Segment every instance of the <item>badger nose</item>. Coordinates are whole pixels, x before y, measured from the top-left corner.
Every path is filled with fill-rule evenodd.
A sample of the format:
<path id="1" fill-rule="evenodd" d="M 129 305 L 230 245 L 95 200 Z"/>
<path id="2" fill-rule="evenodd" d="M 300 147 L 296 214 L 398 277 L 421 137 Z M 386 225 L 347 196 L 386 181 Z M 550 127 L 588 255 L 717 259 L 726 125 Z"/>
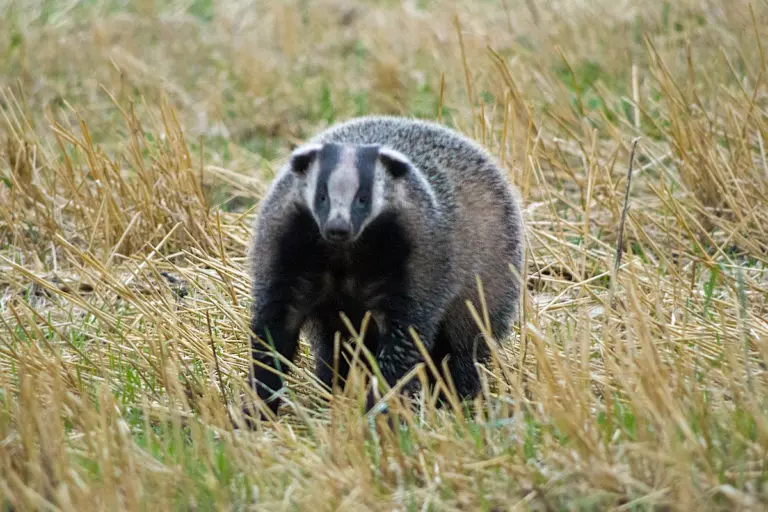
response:
<path id="1" fill-rule="evenodd" d="M 347 241 L 351 235 L 351 227 L 350 223 L 341 217 L 334 217 L 333 219 L 329 220 L 326 226 L 326 236 L 329 240 L 338 242 Z"/>

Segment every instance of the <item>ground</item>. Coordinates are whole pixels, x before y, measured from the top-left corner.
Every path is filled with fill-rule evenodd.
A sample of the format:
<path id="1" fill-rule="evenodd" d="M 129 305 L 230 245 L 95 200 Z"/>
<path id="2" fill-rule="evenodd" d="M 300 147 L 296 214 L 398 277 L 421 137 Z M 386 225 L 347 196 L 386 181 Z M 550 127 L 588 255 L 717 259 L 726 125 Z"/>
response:
<path id="1" fill-rule="evenodd" d="M 177 509 L 360 510 L 760 509 L 768 505 L 768 153 L 768 4 L 764 1 L 507 0 L 314 2 L 13 0 L 0 3 L 0 501 L 5 510 Z M 496 155 L 520 191 L 527 231 L 526 288 L 521 319 L 484 375 L 484 394 L 471 404 L 435 410 L 428 397 L 411 411 L 397 406 L 405 424 L 393 433 L 362 416 L 360 385 L 325 402 L 327 395 L 312 377 L 309 350 L 304 343 L 281 415 L 251 431 L 235 429 L 248 359 L 249 280 L 246 253 L 256 208 L 277 168 L 296 144 L 334 121 L 369 113 L 401 114 L 440 121 L 478 140 Z"/>

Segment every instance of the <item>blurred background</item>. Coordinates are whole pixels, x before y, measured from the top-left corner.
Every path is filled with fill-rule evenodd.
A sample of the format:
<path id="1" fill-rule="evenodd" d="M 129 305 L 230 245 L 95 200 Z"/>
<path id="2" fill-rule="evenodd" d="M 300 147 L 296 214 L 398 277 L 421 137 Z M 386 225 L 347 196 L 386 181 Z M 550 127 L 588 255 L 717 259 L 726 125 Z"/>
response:
<path id="1" fill-rule="evenodd" d="M 487 125 L 502 125 L 506 111 L 518 124 L 515 137 L 524 142 L 530 128 L 549 138 L 594 131 L 597 143 L 622 131 L 658 139 L 669 124 L 659 78 L 673 80 L 686 92 L 710 102 L 725 84 L 753 93 L 754 81 L 764 64 L 758 37 L 767 27 L 765 3 L 741 0 L 693 0 L 638 2 L 629 0 L 377 1 L 353 2 L 329 0 L 307 1 L 49 1 L 3 1 L 0 23 L 0 86 L 23 89 L 25 107 L 41 135 L 51 136 L 44 126 L 53 119 L 67 127 L 78 126 L 73 110 L 87 123 L 92 140 L 110 152 L 125 135 L 117 105 L 133 104 L 138 117 L 145 122 L 164 100 L 175 108 L 195 158 L 203 136 L 205 164 L 244 174 L 241 186 L 260 176 L 260 169 L 311 133 L 334 121 L 368 113 L 390 113 L 436 119 L 482 137 L 482 114 L 490 147 L 501 145 Z M 515 164 L 523 167 L 531 163 L 517 151 Z"/>

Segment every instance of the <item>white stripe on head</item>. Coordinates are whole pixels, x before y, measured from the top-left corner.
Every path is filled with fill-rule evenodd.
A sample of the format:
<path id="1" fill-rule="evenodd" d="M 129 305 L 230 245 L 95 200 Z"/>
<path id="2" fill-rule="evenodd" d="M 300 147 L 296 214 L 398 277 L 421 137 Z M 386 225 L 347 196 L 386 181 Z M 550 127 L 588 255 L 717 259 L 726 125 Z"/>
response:
<path id="1" fill-rule="evenodd" d="M 327 184 L 330 203 L 330 212 L 328 216 L 329 219 L 340 217 L 347 221 L 350 221 L 352 205 L 357 193 L 360 182 L 359 175 L 359 171 L 356 164 L 356 152 L 354 147 L 345 145 L 337 165 L 330 174 Z"/>
<path id="2" fill-rule="evenodd" d="M 316 190 L 318 174 L 317 170 L 319 166 L 316 161 L 310 169 L 304 181 L 303 193 L 303 197 L 305 204 L 311 208 L 313 203 Z"/>

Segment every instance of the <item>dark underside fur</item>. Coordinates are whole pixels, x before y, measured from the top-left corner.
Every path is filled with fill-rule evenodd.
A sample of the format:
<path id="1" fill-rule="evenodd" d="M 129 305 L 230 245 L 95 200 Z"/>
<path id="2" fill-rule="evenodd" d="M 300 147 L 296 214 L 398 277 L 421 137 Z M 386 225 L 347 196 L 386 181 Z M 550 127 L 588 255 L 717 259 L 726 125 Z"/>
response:
<path id="1" fill-rule="evenodd" d="M 272 298 L 269 309 L 254 316 L 251 327 L 255 334 L 265 340 L 270 338 L 276 347 L 294 346 L 283 353 L 295 354 L 298 332 L 285 329 L 261 333 L 266 325 L 283 325 L 289 310 L 298 311 L 310 331 L 310 336 L 315 353 L 317 374 L 321 381 L 330 387 L 333 381 L 334 334 L 338 331 L 345 340 L 350 333 L 340 317 L 341 311 L 349 318 L 355 328 L 359 328 L 366 312 L 365 302 L 372 296 L 384 297 L 376 304 L 381 311 L 396 311 L 400 308 L 399 297 L 406 297 L 406 265 L 410 251 L 410 244 L 394 212 L 384 213 L 371 223 L 355 243 L 347 246 L 335 245 L 323 240 L 309 211 L 299 208 L 290 221 L 279 243 L 278 266 L 267 293 Z M 377 350 L 378 330 L 374 322 L 370 322 L 365 338 L 366 346 L 374 355 Z M 275 391 L 282 383 L 271 373 L 269 378 L 261 377 L 260 383 Z M 344 380 L 349 367 L 340 356 L 337 365 L 339 379 Z M 261 360 L 268 357 L 260 346 L 254 346 L 254 359 Z M 355 282 L 353 289 L 345 287 L 344 282 Z"/>
<path id="2" fill-rule="evenodd" d="M 298 209 L 290 221 L 279 243 L 279 263 L 274 274 L 280 277 L 273 280 L 267 292 L 271 298 L 270 307 L 252 318 L 251 330 L 262 339 L 272 343 L 280 352 L 293 358 L 297 346 L 298 330 L 280 329 L 290 309 L 299 311 L 308 330 L 316 362 L 316 375 L 329 389 L 335 381 L 342 385 L 349 371 L 349 360 L 340 353 L 334 362 L 334 338 L 337 331 L 343 340 L 350 337 L 349 330 L 339 315 L 343 311 L 356 329 L 360 327 L 366 312 L 365 302 L 373 295 L 380 297 L 376 309 L 392 317 L 408 306 L 406 301 L 408 276 L 406 270 L 411 244 L 399 222 L 396 212 L 384 213 L 371 223 L 358 241 L 346 247 L 331 244 L 322 238 L 308 210 Z M 444 358 L 452 354 L 451 345 L 441 324 L 432 345 L 431 355 L 438 368 Z M 281 380 L 272 372 L 259 372 L 259 393 L 264 399 L 282 386 Z M 365 336 L 365 346 L 373 354 L 378 353 L 379 330 L 375 322 L 370 321 Z M 253 357 L 268 364 L 268 359 L 273 358 L 258 341 L 254 340 Z M 482 361 L 487 358 L 487 351 L 480 347 L 475 359 Z M 266 400 L 274 411 L 279 406 L 279 400 Z M 344 282 L 355 282 L 354 290 L 345 289 Z M 475 374 L 474 368 L 464 368 L 462 372 Z M 279 326 L 277 330 L 266 330 L 265 325 Z M 464 375 L 451 376 L 460 380 Z"/>

